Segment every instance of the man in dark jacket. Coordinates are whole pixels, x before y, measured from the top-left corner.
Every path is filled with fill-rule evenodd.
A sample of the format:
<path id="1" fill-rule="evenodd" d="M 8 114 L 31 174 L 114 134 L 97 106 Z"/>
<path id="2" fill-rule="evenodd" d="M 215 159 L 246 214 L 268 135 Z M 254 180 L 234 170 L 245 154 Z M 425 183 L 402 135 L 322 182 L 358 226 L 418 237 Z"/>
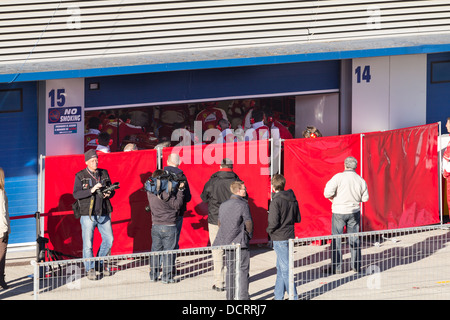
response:
<path id="1" fill-rule="evenodd" d="M 275 250 L 277 255 L 277 275 L 274 292 L 275 300 L 283 300 L 285 292 L 289 292 L 288 271 L 289 273 L 288 258 L 288 240 L 295 238 L 295 232 L 294 227 L 295 223 L 299 223 L 301 219 L 299 208 L 294 192 L 290 189 L 286 191 L 284 190 L 286 182 L 285 178 L 281 174 L 277 174 L 272 177 L 271 183 L 274 194 L 269 207 L 268 226 L 266 230 L 271 238 Z M 298 298 L 296 289 L 294 285 L 294 299 Z"/>
<path id="2" fill-rule="evenodd" d="M 200 196 L 203 202 L 208 203 L 208 226 L 210 243 L 213 244 L 219 228 L 218 223 L 219 208 L 222 203 L 230 199 L 231 194 L 230 187 L 231 183 L 235 181 L 240 181 L 240 180 L 237 174 L 233 172 L 233 164 L 231 160 L 225 157 L 222 162 L 219 170 L 213 174 L 205 185 L 203 191 Z M 224 291 L 224 284 L 225 280 L 224 278 L 223 257 L 223 250 L 213 250 L 214 272 L 214 282 L 213 289 L 217 291 Z"/>
<path id="3" fill-rule="evenodd" d="M 191 195 L 189 185 L 186 179 L 183 194 L 184 199 L 182 205 L 179 209 L 177 215 L 176 225 L 177 229 L 177 233 L 176 244 L 175 249 L 179 249 L 179 240 L 182 227 L 184 214 L 186 210 L 187 203 L 191 200 Z M 164 167 L 164 170 L 172 173 L 176 175 L 184 175 L 183 171 L 178 168 L 181 163 L 180 157 L 177 153 L 173 153 L 168 156 L 167 162 L 167 166 Z"/>
<path id="4" fill-rule="evenodd" d="M 185 183 L 181 182 L 175 194 L 169 194 L 164 190 L 160 196 L 147 192 L 152 218 L 152 228 L 151 232 L 152 240 L 152 252 L 159 251 L 174 250 L 177 243 L 177 228 L 176 223 L 177 215 L 184 202 L 184 191 Z M 167 254 L 162 256 L 163 263 L 163 267 L 161 279 L 163 283 L 174 283 L 173 264 L 174 258 L 173 254 Z M 150 256 L 150 279 L 157 282 L 159 275 L 161 258 L 157 256 Z M 163 170 L 155 170 L 151 177 L 159 177 L 165 173 Z"/>
<path id="5" fill-rule="evenodd" d="M 81 214 L 80 221 L 82 230 L 83 248 L 83 258 L 93 258 L 93 243 L 94 231 L 97 226 L 102 238 L 102 242 L 98 252 L 98 256 L 105 256 L 109 253 L 113 243 L 113 236 L 110 215 L 112 211 L 112 207 L 109 199 L 114 195 L 114 191 L 107 193 L 96 192 L 103 187 L 111 186 L 111 181 L 109 176 L 107 170 L 98 168 L 98 157 L 95 150 L 91 149 L 85 153 L 85 158 L 86 168 L 78 172 L 75 177 L 73 193 L 73 197 L 79 201 Z M 94 261 L 85 261 L 85 267 L 87 274 L 89 280 L 96 280 L 97 278 L 94 267 Z M 100 263 L 100 271 L 105 276 L 111 275 L 109 269 Z"/>

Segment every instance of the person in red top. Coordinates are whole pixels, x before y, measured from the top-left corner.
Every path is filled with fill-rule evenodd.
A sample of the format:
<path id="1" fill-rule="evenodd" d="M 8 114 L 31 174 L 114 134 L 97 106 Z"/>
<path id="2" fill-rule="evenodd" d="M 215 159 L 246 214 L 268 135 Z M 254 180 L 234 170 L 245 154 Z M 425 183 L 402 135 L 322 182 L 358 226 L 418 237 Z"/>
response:
<path id="1" fill-rule="evenodd" d="M 279 133 L 279 138 L 284 140 L 287 139 L 293 139 L 293 137 L 290 131 L 280 122 L 275 118 L 272 111 L 270 110 L 265 110 L 266 119 L 266 123 L 267 125 L 271 130 L 272 131 L 278 129 Z"/>
<path id="2" fill-rule="evenodd" d="M 223 119 L 228 120 L 227 116 L 224 110 L 217 107 L 217 102 L 210 102 L 204 104 L 205 109 L 199 112 L 196 117 L 195 121 L 202 121 L 202 131 L 204 132 L 209 129 L 213 129 L 218 127 L 219 120 Z"/>
<path id="3" fill-rule="evenodd" d="M 302 134 L 304 138 L 315 138 L 322 137 L 322 135 L 320 131 L 315 127 L 313 126 L 307 126 L 305 130 Z"/>
<path id="4" fill-rule="evenodd" d="M 98 147 L 97 140 L 98 136 L 100 133 L 101 120 L 97 117 L 90 117 L 88 121 L 88 130 L 84 137 L 84 144 L 85 152 L 89 150 L 90 149 L 94 149 L 94 150 Z"/>
<path id="5" fill-rule="evenodd" d="M 125 137 L 133 135 L 137 135 L 146 132 L 144 128 L 140 126 L 136 126 L 129 123 L 130 121 L 129 117 L 125 114 L 122 114 L 119 119 L 115 119 L 110 121 L 105 127 L 105 131 L 109 133 L 111 138 L 114 142 L 110 147 L 111 152 L 119 151 L 120 146 Z"/>

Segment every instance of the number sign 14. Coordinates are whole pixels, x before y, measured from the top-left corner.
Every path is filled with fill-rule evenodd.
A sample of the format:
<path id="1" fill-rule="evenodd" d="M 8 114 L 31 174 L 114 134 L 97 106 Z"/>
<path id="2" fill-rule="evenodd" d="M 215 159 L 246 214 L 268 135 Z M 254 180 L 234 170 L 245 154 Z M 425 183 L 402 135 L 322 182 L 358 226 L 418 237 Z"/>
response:
<path id="1" fill-rule="evenodd" d="M 361 83 L 361 81 L 364 81 L 368 83 L 371 81 L 371 77 L 370 64 L 369 66 L 365 66 L 363 70 L 361 66 L 358 66 L 355 70 L 355 74 L 357 79 L 357 83 Z M 362 69 L 362 73 L 361 71 Z"/>

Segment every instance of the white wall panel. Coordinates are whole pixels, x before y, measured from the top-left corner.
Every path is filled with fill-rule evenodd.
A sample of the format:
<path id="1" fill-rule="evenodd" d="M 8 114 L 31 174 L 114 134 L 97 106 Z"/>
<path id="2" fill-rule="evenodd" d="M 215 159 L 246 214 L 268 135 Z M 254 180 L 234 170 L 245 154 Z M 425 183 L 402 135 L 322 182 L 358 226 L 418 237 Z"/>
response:
<path id="1" fill-rule="evenodd" d="M 395 129 L 426 124 L 426 74 L 427 60 L 426 55 L 403 55 L 401 56 L 394 56 L 353 59 L 352 102 L 352 132 L 356 133 Z M 364 78 L 364 69 L 368 72 Z M 361 71 L 358 77 L 358 70 Z"/>
<path id="2" fill-rule="evenodd" d="M 389 93 L 390 97 L 390 129 L 396 129 L 413 126 L 422 125 L 426 123 L 426 105 L 427 63 L 427 57 L 424 53 L 423 55 L 414 55 L 394 56 L 390 57 L 390 89 Z"/>
<path id="3" fill-rule="evenodd" d="M 301 138 L 303 132 L 307 126 L 313 126 L 319 129 L 320 132 L 325 136 L 333 136 L 339 134 L 339 93 L 328 93 L 326 94 L 302 95 L 296 96 L 295 123 L 295 138 Z"/>
<path id="4" fill-rule="evenodd" d="M 389 89 L 390 83 L 389 74 L 390 62 L 389 57 L 375 57 L 373 58 L 367 58 L 353 59 L 352 102 L 352 133 L 358 133 L 376 131 L 389 129 Z"/>
<path id="5" fill-rule="evenodd" d="M 285 43 L 308 43 L 388 36 L 450 33 L 450 3 L 446 0 L 422 0 L 410 1 L 388 0 L 330 0 L 316 1 L 270 0 L 219 0 L 197 1 L 176 0 L 164 1 L 132 0 L 75 1 L 43 0 L 37 3 L 24 0 L 1 0 L 0 5 L 0 63 L 27 62 L 45 59 L 68 59 L 76 57 L 104 57 L 122 54 L 161 53 L 185 50 L 223 49 L 265 45 L 279 45 Z"/>

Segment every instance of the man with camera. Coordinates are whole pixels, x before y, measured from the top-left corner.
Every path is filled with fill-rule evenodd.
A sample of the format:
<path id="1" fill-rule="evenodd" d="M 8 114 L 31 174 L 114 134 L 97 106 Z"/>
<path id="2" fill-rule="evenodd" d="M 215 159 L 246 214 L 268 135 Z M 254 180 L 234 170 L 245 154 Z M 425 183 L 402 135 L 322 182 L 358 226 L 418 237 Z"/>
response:
<path id="1" fill-rule="evenodd" d="M 191 199 L 191 194 L 188 182 L 183 172 L 179 167 L 181 163 L 180 156 L 176 153 L 171 153 L 168 157 L 167 162 L 167 166 L 164 167 L 164 171 L 167 171 L 175 176 L 179 177 L 179 182 L 184 181 L 183 196 L 183 205 L 179 208 L 176 219 L 177 234 L 176 245 L 175 249 L 179 249 L 179 240 L 183 222 L 183 217 L 186 210 L 187 204 Z"/>
<path id="2" fill-rule="evenodd" d="M 98 157 L 96 151 L 91 149 L 84 154 L 85 158 L 86 168 L 78 172 L 75 177 L 73 193 L 73 197 L 79 201 L 81 218 L 80 216 L 80 222 L 82 230 L 83 250 L 83 258 L 93 258 L 93 243 L 94 231 L 97 226 L 102 238 L 102 242 L 98 252 L 98 256 L 108 256 L 113 243 L 113 237 L 110 214 L 113 210 L 110 200 L 114 194 L 114 189 L 118 188 L 118 184 L 112 185 L 107 170 L 98 168 Z M 93 280 L 97 279 L 95 268 L 94 261 L 85 261 L 85 267 L 88 279 Z M 100 273 L 104 276 L 110 276 L 110 270 L 101 262 L 98 266 Z"/>
<path id="3" fill-rule="evenodd" d="M 156 194 L 154 192 L 147 190 L 147 194 L 149 203 L 149 208 L 152 215 L 152 227 L 151 232 L 152 244 L 151 251 L 154 252 L 160 251 L 175 250 L 177 245 L 177 223 L 178 212 L 184 203 L 185 181 L 179 181 L 177 188 L 170 190 L 169 187 Z M 164 284 L 174 283 L 175 269 L 175 256 L 172 252 L 158 256 L 150 256 L 150 279 L 154 282 L 158 281 L 160 273 L 161 261 L 163 265 L 161 279 Z M 171 178 L 164 170 L 155 170 L 152 175 L 152 178 L 167 179 Z M 163 182 L 160 180 L 162 186 Z"/>

